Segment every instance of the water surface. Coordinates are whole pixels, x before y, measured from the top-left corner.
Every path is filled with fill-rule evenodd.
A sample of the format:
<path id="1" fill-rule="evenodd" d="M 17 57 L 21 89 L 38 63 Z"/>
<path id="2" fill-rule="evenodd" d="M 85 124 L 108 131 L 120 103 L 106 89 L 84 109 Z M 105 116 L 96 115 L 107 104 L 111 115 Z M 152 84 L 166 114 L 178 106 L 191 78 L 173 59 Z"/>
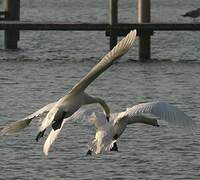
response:
<path id="1" fill-rule="evenodd" d="M 94 128 L 89 126 L 86 122 L 78 121 L 66 125 L 50 152 L 48 158 L 45 158 L 42 152 L 43 139 L 40 143 L 35 143 L 35 136 L 37 132 L 36 123 L 19 135 L 0 138 L 0 152 L 1 156 L 0 167 L 0 179 L 46 179 L 50 180 L 59 179 L 147 179 L 186 179 L 200 179 L 200 145 L 199 141 L 200 135 L 198 129 L 194 135 L 178 128 L 162 126 L 158 128 L 141 125 L 132 125 L 128 127 L 118 142 L 120 153 L 113 152 L 89 157 L 84 156 L 87 151 L 87 142 L 94 136 Z M 56 100 L 64 95 L 81 77 L 87 73 L 108 50 L 108 41 L 103 32 L 21 32 L 20 50 L 14 51 L 4 51 L 3 46 L 3 33 L 1 33 L 0 54 L 0 124 L 22 118 L 48 103 Z M 140 102 L 145 102 L 153 100 L 162 100 L 170 103 L 178 107 L 190 115 L 199 127 L 200 89 L 200 73 L 199 32 L 156 32 L 152 39 L 152 58 L 158 60 L 147 63 L 138 63 L 137 44 L 123 57 L 96 80 L 91 85 L 87 90 L 89 94 L 102 97 L 106 100 L 113 112 L 119 112 Z M 60 0 L 56 1 L 48 0 L 22 0 L 21 5 L 22 20 L 48 20 L 92 22 L 107 22 L 107 1 L 100 1 Z M 171 2 L 152 0 L 152 21 L 161 22 L 189 22 L 191 19 L 184 19 L 179 15 L 200 6 L 199 0 L 185 1 L 176 0 Z M 121 0 L 120 5 L 120 22 L 136 21 L 134 8 L 130 8 L 136 2 Z"/>

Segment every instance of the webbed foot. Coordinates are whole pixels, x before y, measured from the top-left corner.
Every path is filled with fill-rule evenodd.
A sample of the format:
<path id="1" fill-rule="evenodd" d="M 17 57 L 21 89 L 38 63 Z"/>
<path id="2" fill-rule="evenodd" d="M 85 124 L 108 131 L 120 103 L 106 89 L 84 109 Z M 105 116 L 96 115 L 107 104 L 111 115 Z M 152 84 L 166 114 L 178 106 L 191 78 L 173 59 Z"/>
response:
<path id="1" fill-rule="evenodd" d="M 91 155 L 92 155 L 92 151 L 89 149 L 86 154 L 86 156 Z"/>
<path id="2" fill-rule="evenodd" d="M 61 127 L 63 120 L 64 119 L 57 121 L 53 122 L 52 127 L 54 130 L 54 131 L 61 128 Z"/>
<path id="3" fill-rule="evenodd" d="M 116 142 L 114 142 L 112 148 L 110 148 L 110 151 L 117 151 L 118 153 L 118 147 Z"/>

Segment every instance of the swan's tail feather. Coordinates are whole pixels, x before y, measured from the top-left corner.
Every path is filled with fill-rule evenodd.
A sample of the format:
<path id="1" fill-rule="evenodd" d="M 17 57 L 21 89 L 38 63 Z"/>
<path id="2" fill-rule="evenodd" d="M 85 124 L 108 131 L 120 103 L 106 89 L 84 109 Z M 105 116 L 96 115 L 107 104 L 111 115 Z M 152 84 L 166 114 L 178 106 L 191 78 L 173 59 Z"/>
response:
<path id="1" fill-rule="evenodd" d="M 9 124 L 4 126 L 0 132 L 1 137 L 2 135 L 6 135 L 14 133 L 16 133 L 22 130 L 28 126 L 29 126 L 30 123 L 32 119 L 27 119 L 23 120 L 15 122 Z"/>

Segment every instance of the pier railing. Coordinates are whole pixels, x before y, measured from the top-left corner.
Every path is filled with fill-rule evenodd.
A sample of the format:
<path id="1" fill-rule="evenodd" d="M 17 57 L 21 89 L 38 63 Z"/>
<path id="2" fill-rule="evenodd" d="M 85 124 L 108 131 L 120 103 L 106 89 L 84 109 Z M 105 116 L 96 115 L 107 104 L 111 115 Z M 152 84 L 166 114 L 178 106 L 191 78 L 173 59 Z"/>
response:
<path id="1" fill-rule="evenodd" d="M 5 15 L 6 15 L 5 11 L 0 11 L 0 18 L 1 22 L 3 20 L 5 20 Z"/>
<path id="2" fill-rule="evenodd" d="M 5 30 L 4 43 L 5 48 L 10 49 L 17 49 L 17 43 L 19 40 L 19 35 L 21 30 L 44 31 L 50 30 L 63 31 L 105 31 L 105 34 L 110 37 L 110 48 L 114 47 L 117 43 L 117 37 L 126 35 L 130 30 L 137 29 L 138 34 L 139 38 L 139 57 L 140 61 L 145 61 L 151 58 L 151 37 L 154 31 L 200 31 L 200 23 L 151 23 L 150 11 L 151 7 L 151 0 L 138 0 L 138 23 L 118 23 L 118 0 L 109 0 L 109 23 L 97 23 L 93 24 L 89 23 L 77 23 L 55 22 L 34 22 L 20 21 L 20 0 L 6 0 L 5 7 L 5 11 L 0 13 L 0 30 Z"/>

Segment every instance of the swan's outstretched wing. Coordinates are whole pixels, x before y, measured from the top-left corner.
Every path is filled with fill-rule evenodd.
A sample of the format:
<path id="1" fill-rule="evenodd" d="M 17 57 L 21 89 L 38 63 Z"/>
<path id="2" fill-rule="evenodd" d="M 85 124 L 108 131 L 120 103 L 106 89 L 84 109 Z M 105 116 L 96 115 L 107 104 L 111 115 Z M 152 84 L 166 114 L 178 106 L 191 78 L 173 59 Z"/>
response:
<path id="1" fill-rule="evenodd" d="M 65 99 L 65 97 L 69 98 L 77 95 L 77 93 L 83 92 L 88 85 L 94 80 L 103 72 L 110 66 L 111 66 L 114 61 L 128 51 L 131 46 L 132 46 L 134 41 L 136 37 L 136 30 L 134 31 L 132 31 L 115 46 L 100 62 L 91 69 L 89 73 L 80 80 L 72 89 L 67 95 L 62 98 L 63 99 Z M 46 117 L 43 122 L 40 128 L 40 132 L 44 131 L 50 124 L 53 120 L 55 115 L 58 114 L 58 116 L 63 114 L 62 111 L 60 114 L 59 111 L 60 108 L 55 107 Z M 57 105 L 61 105 L 63 102 L 59 100 Z"/>
<path id="2" fill-rule="evenodd" d="M 54 142 L 58 136 L 61 131 L 62 128 L 65 123 L 72 120 L 82 120 L 87 121 L 89 119 L 90 121 L 90 115 L 91 117 L 95 110 L 96 111 L 100 111 L 100 108 L 99 110 L 96 108 L 88 109 L 83 107 L 81 108 L 72 115 L 71 117 L 64 119 L 64 121 L 63 121 L 61 126 L 60 129 L 55 130 L 55 131 L 52 129 L 45 142 L 43 147 L 43 151 L 46 156 L 48 155 L 49 150 L 51 146 Z"/>
<path id="3" fill-rule="evenodd" d="M 55 101 L 54 103 L 51 103 L 47 105 L 30 115 L 22 119 L 15 122 L 10 123 L 4 126 L 2 130 L 0 131 L 0 135 L 3 135 L 13 133 L 19 132 L 21 130 L 27 127 L 33 119 L 40 116 L 45 113 L 49 112 L 51 108 L 55 105 Z"/>
<path id="4" fill-rule="evenodd" d="M 146 120 L 148 123 L 148 118 L 150 120 L 154 118 L 159 118 L 157 119 L 163 120 L 171 124 L 183 127 L 184 128 L 190 130 L 188 129 L 193 129 L 195 126 L 195 124 L 193 120 L 183 112 L 176 107 L 164 102 L 156 101 L 154 102 L 142 103 L 134 106 L 131 108 L 130 108 L 123 112 L 119 113 L 117 120 L 120 121 L 128 121 L 126 122 L 127 124 L 131 123 L 135 123 L 139 122 L 146 123 L 141 121 L 145 120 L 141 117 L 145 117 L 147 118 Z M 150 115 L 150 117 L 147 116 Z"/>
<path id="5" fill-rule="evenodd" d="M 70 120 L 70 118 L 68 118 L 63 121 L 61 126 L 60 129 L 54 130 L 52 129 L 45 142 L 43 147 L 43 151 L 46 156 L 48 155 L 48 152 L 51 146 L 59 134 L 63 126 L 66 121 Z"/>
<path id="6" fill-rule="evenodd" d="M 136 30 L 135 30 L 133 31 L 132 31 L 115 46 L 109 53 L 102 58 L 100 62 L 91 69 L 89 73 L 85 76 L 75 85 L 71 91 L 71 93 L 76 93 L 82 91 L 84 91 L 90 83 L 94 80 L 103 72 L 109 67 L 111 66 L 113 62 L 127 52 L 133 44 L 136 38 Z"/>

